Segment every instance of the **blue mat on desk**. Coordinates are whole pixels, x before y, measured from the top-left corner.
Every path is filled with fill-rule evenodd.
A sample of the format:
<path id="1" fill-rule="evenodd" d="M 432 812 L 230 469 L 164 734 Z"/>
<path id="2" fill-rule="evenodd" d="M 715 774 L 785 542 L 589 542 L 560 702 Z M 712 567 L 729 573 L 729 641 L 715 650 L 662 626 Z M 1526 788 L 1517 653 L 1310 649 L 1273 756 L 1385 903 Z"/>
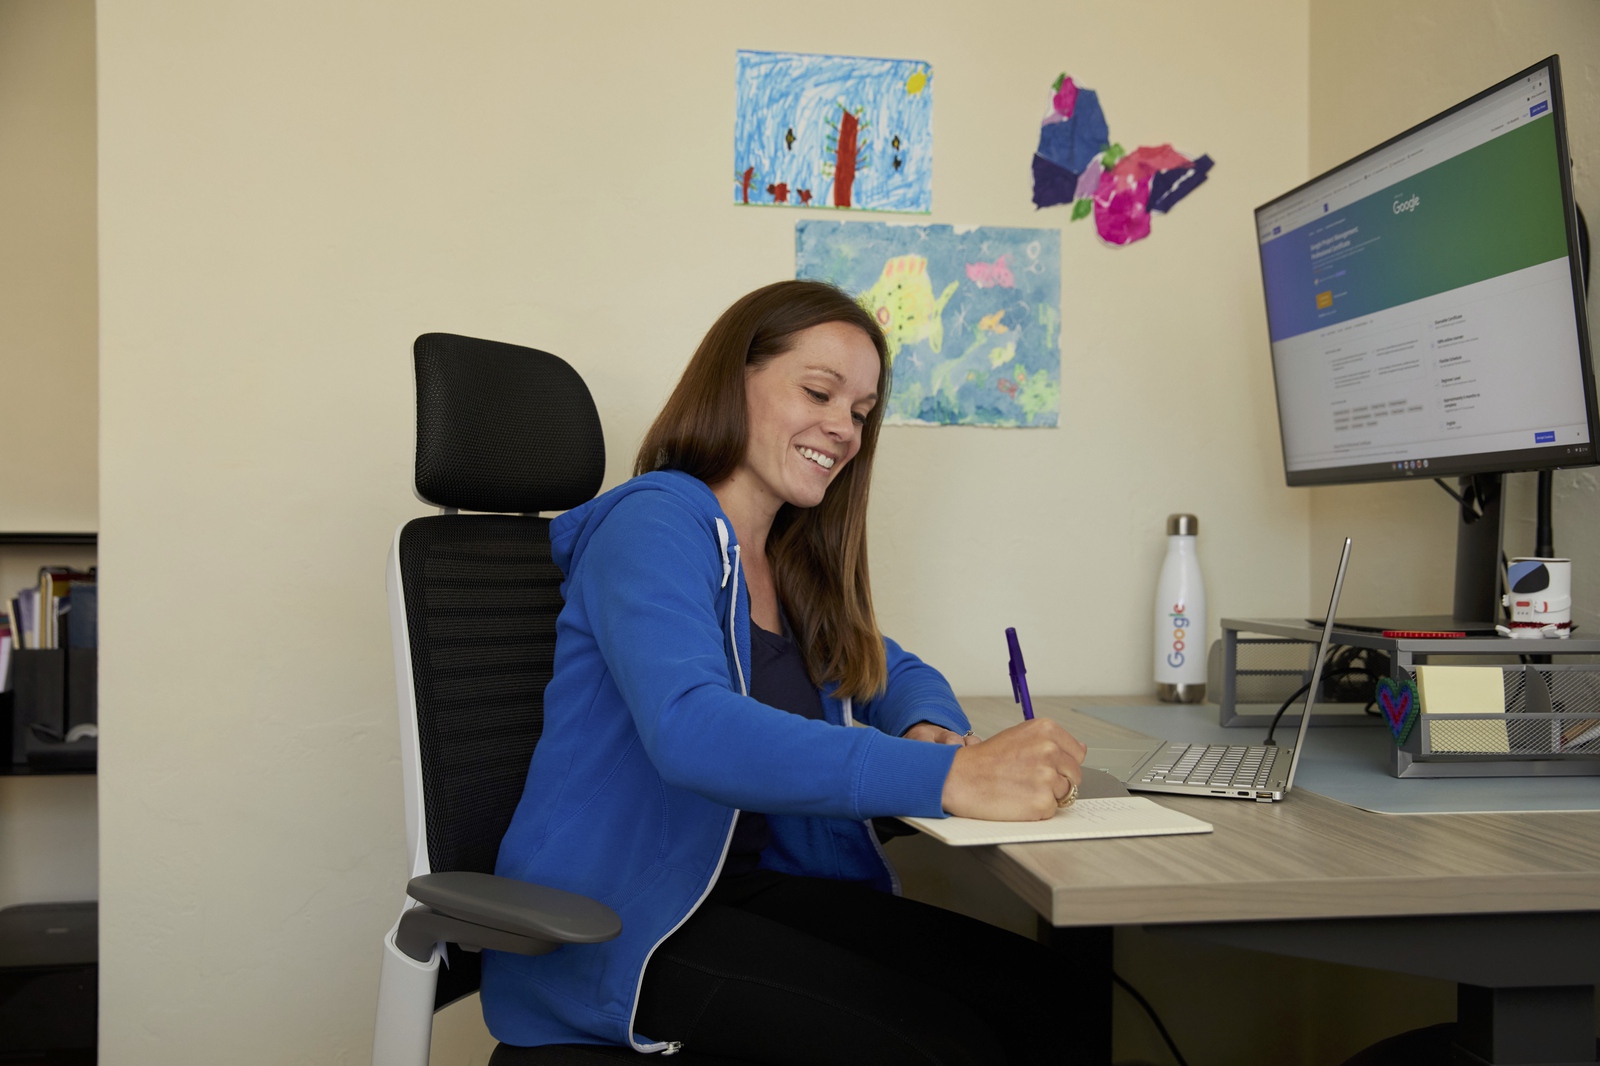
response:
<path id="1" fill-rule="evenodd" d="M 1372 728 L 1318 728 L 1313 719 L 1296 776 L 1295 786 L 1362 809 L 1387 814 L 1543 812 L 1600 810 L 1600 777 L 1460 779 L 1399 779 L 1392 776 L 1388 765 L 1393 742 L 1390 732 L 1376 721 Z M 1155 737 L 1190 743 L 1260 743 L 1265 734 L 1264 728 L 1223 728 L 1217 724 L 1218 708 L 1208 704 L 1131 707 L 1077 707 L 1083 713 Z M 1279 742 L 1292 742 L 1299 723 L 1297 714 L 1290 714 L 1278 725 Z"/>

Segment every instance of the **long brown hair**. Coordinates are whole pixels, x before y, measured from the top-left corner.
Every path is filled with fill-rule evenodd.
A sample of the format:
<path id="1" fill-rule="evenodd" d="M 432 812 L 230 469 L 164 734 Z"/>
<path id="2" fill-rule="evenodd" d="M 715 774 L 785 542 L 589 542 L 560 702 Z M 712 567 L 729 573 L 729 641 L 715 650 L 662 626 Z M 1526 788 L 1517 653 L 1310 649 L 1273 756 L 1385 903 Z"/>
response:
<path id="1" fill-rule="evenodd" d="M 814 684 L 837 684 L 837 695 L 863 700 L 882 692 L 887 677 L 885 654 L 872 605 L 868 565 L 866 516 L 874 452 L 890 385 L 887 343 L 872 316 L 843 291 L 821 282 L 794 280 L 771 284 L 741 297 L 713 323 L 659 416 L 645 436 L 635 463 L 635 474 L 664 469 L 681 470 L 712 486 L 730 477 L 746 456 L 748 444 L 746 374 L 791 348 L 798 333 L 814 326 L 838 321 L 859 328 L 873 343 L 879 355 L 878 399 L 864 423 L 860 450 L 829 486 L 820 505 L 804 509 L 785 504 L 776 517 L 766 546 L 778 593 Z"/>

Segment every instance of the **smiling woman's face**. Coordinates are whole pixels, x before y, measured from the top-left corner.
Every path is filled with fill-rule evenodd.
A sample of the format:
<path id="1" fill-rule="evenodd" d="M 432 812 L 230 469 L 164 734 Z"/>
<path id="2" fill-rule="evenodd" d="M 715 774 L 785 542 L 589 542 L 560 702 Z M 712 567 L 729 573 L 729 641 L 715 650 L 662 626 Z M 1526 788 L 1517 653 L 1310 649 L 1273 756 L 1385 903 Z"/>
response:
<path id="1" fill-rule="evenodd" d="M 870 338 L 855 326 L 834 322 L 814 326 L 795 335 L 793 347 L 746 374 L 748 441 L 746 454 L 735 477 L 766 497 L 773 514 L 784 502 L 804 509 L 820 504 L 829 484 L 859 451 L 866 418 L 878 400 L 879 355 Z"/>

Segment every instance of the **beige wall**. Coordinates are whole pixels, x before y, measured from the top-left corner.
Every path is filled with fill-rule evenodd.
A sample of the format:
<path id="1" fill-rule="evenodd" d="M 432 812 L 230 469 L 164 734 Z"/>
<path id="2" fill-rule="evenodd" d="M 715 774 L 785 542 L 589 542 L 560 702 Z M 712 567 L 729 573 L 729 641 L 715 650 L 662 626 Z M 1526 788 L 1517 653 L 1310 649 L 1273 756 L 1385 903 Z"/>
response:
<path id="1" fill-rule="evenodd" d="M 97 523 L 97 332 L 94 7 L 92 0 L 0 0 L 0 531 L 94 530 Z M 93 899 L 97 895 L 95 789 L 94 778 L 0 778 L 0 907 L 24 902 Z M 0 547 L 0 593 L 7 597 L 32 581 L 42 564 L 86 565 L 94 560 L 91 550 Z"/>
<path id="2" fill-rule="evenodd" d="M 0 908 L 29 903 L 92 900 L 98 898 L 97 808 L 96 778 L 82 775 L 0 778 Z"/>
<path id="3" fill-rule="evenodd" d="M 0 324 L 0 395 L 5 409 L 0 441 L 0 530 L 94 530 L 97 519 L 96 451 L 97 437 L 94 6 L 90 0 L 0 0 Z"/>
<path id="4" fill-rule="evenodd" d="M 1561 54 L 1576 198 L 1589 214 L 1591 233 L 1600 238 L 1600 5 L 1590 0 L 1406 0 L 1313 0 L 1311 20 L 1311 171 L 1319 173 L 1551 54 Z M 1351 615 L 1449 612 L 1452 601 L 1456 504 L 1429 481 L 1320 489 L 1311 491 L 1311 591 L 1313 596 L 1331 580 L 1339 537 L 1354 535 L 1358 546 L 1342 608 Z M 1556 474 L 1555 541 L 1557 553 L 1574 558 L 1574 620 L 1593 630 L 1600 627 L 1600 483 L 1592 469 Z M 1506 534 L 1507 555 L 1533 553 L 1534 475 L 1530 474 L 1509 477 Z M 1600 311 L 1600 300 L 1589 299 L 1590 322 Z"/>
<path id="5" fill-rule="evenodd" d="M 358 1062 L 367 1051 L 380 939 L 402 899 L 401 795 L 381 563 L 395 524 L 412 515 L 410 340 L 425 329 L 462 332 L 547 347 L 573 362 L 594 389 L 611 447 L 608 484 L 622 480 L 637 439 L 711 319 L 741 291 L 792 273 L 793 222 L 810 215 L 731 206 L 732 53 L 746 46 L 930 59 L 937 79 L 935 222 L 1060 226 L 1064 213 L 1032 211 L 1028 168 L 1049 81 L 1064 67 L 1103 95 L 1114 135 L 1125 144 L 1172 142 L 1218 159 L 1211 181 L 1135 248 L 1108 250 L 1080 223 L 1063 234 L 1063 413 L 1059 431 L 893 429 L 885 433 L 872 528 L 878 602 L 885 628 L 947 670 L 959 692 L 1002 691 L 1002 627 L 1022 628 L 1039 692 L 1149 690 L 1150 605 L 1168 511 L 1196 511 L 1214 613 L 1294 613 L 1307 606 L 1307 497 L 1283 488 L 1248 209 L 1306 177 L 1307 5 L 1247 0 L 1205 6 L 1018 3 L 984 11 L 948 0 L 916 6 L 831 0 L 805 8 L 738 4 L 232 4 L 104 0 L 99 7 L 102 408 L 103 648 L 102 1048 L 106 1063 L 260 1062 Z"/>

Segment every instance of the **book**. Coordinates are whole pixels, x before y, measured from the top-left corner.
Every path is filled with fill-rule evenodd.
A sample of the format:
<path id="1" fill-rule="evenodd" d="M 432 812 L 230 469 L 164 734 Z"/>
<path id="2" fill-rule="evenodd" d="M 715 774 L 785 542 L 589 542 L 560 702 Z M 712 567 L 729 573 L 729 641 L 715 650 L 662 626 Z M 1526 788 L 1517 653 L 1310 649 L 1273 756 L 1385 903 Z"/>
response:
<path id="1" fill-rule="evenodd" d="M 16 649 L 32 649 L 38 647 L 36 617 L 37 589 L 29 588 L 19 591 L 11 603 L 11 617 L 13 621 L 13 635 Z"/>
<path id="2" fill-rule="evenodd" d="M 69 612 L 67 616 L 68 628 L 66 644 L 73 648 L 87 649 L 97 647 L 98 609 L 97 583 L 74 581 L 68 594 Z"/>
<path id="3" fill-rule="evenodd" d="M 1028 822 L 992 821 L 959 817 L 937 818 L 904 817 L 900 819 L 943 843 L 954 846 L 970 846 L 1125 837 L 1211 833 L 1214 828 L 1211 824 L 1159 805 L 1145 797 L 1113 796 L 1101 798 L 1079 799 L 1049 819 Z"/>
<path id="4" fill-rule="evenodd" d="M 65 617 L 70 609 L 70 593 L 74 586 L 96 582 L 95 570 L 83 571 L 61 566 L 47 566 L 40 569 L 39 574 L 37 631 L 38 642 L 29 646 L 44 649 L 60 648 L 66 646 Z"/>

